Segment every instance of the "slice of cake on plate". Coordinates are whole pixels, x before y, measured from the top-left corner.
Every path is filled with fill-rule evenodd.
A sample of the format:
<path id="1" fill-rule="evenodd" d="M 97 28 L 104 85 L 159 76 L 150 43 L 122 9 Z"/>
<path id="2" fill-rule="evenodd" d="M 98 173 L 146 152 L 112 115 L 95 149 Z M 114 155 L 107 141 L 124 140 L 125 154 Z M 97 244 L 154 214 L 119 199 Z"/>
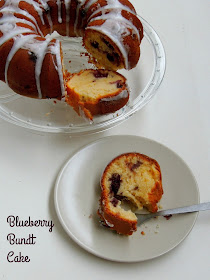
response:
<path id="1" fill-rule="evenodd" d="M 137 230 L 137 218 L 132 210 L 125 210 L 122 206 L 122 202 L 125 200 L 130 202 L 134 205 L 136 209 L 140 210 L 144 207 L 151 212 L 157 212 L 158 208 L 157 204 L 160 200 L 163 193 L 161 172 L 160 167 L 157 161 L 145 155 L 137 153 L 127 153 L 118 156 L 108 164 L 103 173 L 101 181 L 101 191 L 100 206 L 98 212 L 102 222 L 111 229 L 115 230 L 118 234 L 130 235 Z"/>

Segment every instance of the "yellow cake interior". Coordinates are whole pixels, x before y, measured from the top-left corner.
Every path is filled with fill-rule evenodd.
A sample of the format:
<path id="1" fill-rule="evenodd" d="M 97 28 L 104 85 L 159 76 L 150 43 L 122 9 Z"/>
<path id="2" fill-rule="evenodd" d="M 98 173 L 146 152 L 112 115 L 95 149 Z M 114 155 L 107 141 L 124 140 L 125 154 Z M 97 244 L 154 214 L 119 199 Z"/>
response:
<path id="1" fill-rule="evenodd" d="M 127 162 L 123 157 L 115 161 L 112 165 L 110 171 L 108 168 L 105 183 L 106 186 L 110 186 L 111 184 L 110 178 L 112 178 L 113 174 L 119 174 L 121 179 L 120 187 L 115 195 L 119 197 L 125 198 L 132 202 L 140 211 L 143 207 L 147 207 L 149 203 L 149 194 L 154 187 L 156 181 L 159 180 L 159 171 L 156 169 L 155 164 L 151 164 L 150 162 L 145 161 L 142 163 L 136 157 L 131 158 L 131 156 Z M 114 193 L 110 193 L 110 200 L 112 197 Z M 118 209 L 118 205 L 120 208 L 120 203 L 114 208 Z"/>
<path id="2" fill-rule="evenodd" d="M 69 81 L 67 86 L 76 92 L 78 92 L 82 101 L 82 97 L 83 98 L 87 101 L 88 100 L 93 100 L 97 99 L 100 94 L 100 98 L 101 98 L 105 97 L 110 94 L 114 95 L 118 93 L 119 89 L 118 87 L 117 89 L 117 83 L 119 84 L 123 84 L 124 82 L 123 77 L 111 71 L 103 71 L 101 77 L 94 76 L 93 72 L 91 70 L 89 71 L 85 71 L 81 73 L 78 75 L 74 75 L 72 79 Z M 103 73 L 107 74 L 107 77 L 106 74 L 103 78 Z"/>

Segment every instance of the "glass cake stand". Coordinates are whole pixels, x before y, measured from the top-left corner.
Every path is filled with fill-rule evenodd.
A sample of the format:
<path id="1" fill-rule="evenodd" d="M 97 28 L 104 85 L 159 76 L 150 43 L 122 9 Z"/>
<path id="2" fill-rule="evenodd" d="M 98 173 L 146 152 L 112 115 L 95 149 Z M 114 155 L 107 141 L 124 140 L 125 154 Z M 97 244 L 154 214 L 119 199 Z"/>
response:
<path id="1" fill-rule="evenodd" d="M 16 125 L 33 130 L 51 133 L 67 133 L 71 135 L 75 135 L 99 132 L 105 130 L 114 126 L 129 118 L 136 112 L 142 108 L 152 99 L 163 79 L 166 65 L 164 48 L 159 37 L 152 27 L 141 16 L 140 18 L 144 27 L 144 37 L 141 44 L 141 56 L 139 62 L 135 68 L 129 71 L 124 70 L 118 71 L 127 78 L 127 82 L 130 89 L 130 99 L 127 105 L 123 108 L 115 113 L 94 117 L 94 120 L 91 122 L 77 115 L 72 108 L 63 101 L 53 100 L 40 100 L 24 97 L 14 93 L 6 84 L 0 81 L 0 117 L 5 120 Z M 83 69 L 95 67 L 90 62 L 85 50 L 82 46 L 82 42 L 80 38 L 75 38 L 59 37 L 62 43 L 65 67 L 71 72 L 77 72 Z M 50 36 L 57 36 L 56 33 Z"/>

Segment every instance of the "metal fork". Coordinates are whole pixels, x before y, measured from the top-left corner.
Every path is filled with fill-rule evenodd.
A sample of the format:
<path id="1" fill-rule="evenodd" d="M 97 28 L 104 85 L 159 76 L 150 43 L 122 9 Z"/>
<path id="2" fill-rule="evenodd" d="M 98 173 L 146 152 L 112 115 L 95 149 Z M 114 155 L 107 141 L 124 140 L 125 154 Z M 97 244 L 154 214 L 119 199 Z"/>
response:
<path id="1" fill-rule="evenodd" d="M 189 213 L 201 211 L 210 210 L 210 202 L 206 202 L 208 203 L 200 203 L 200 204 L 183 207 L 173 209 L 165 210 L 154 213 L 144 214 L 140 214 L 136 213 L 136 215 L 138 219 L 138 226 L 150 219 L 159 216 L 165 216 L 169 218 L 170 216 L 170 215 L 186 213 Z"/>

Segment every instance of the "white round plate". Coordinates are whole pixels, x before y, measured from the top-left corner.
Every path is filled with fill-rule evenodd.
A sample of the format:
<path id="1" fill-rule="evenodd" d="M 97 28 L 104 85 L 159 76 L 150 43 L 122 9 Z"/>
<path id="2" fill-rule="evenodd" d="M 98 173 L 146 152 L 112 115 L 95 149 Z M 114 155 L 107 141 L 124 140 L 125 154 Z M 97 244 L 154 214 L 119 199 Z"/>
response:
<path id="1" fill-rule="evenodd" d="M 164 194 L 160 204 L 165 209 L 180 207 L 199 203 L 199 193 L 196 181 L 191 171 L 184 161 L 173 151 L 161 144 L 151 140 L 141 137 L 124 135 L 126 136 L 112 136 L 103 138 L 84 147 L 68 160 L 57 178 L 55 189 L 55 206 L 57 214 L 62 225 L 70 237 L 83 248 L 92 253 L 102 258 L 114 261 L 127 262 L 143 261 L 157 257 L 169 251 L 178 245 L 189 233 L 192 229 L 197 217 L 197 213 L 184 214 L 172 216 L 169 220 L 163 217 L 151 220 L 139 227 L 137 231 L 133 235 L 128 237 L 119 235 L 107 228 L 101 226 L 97 215 L 98 203 L 100 195 L 100 178 L 103 171 L 107 164 L 116 156 L 126 152 L 137 152 L 145 154 L 155 159 L 159 162 L 162 172 Z"/>

